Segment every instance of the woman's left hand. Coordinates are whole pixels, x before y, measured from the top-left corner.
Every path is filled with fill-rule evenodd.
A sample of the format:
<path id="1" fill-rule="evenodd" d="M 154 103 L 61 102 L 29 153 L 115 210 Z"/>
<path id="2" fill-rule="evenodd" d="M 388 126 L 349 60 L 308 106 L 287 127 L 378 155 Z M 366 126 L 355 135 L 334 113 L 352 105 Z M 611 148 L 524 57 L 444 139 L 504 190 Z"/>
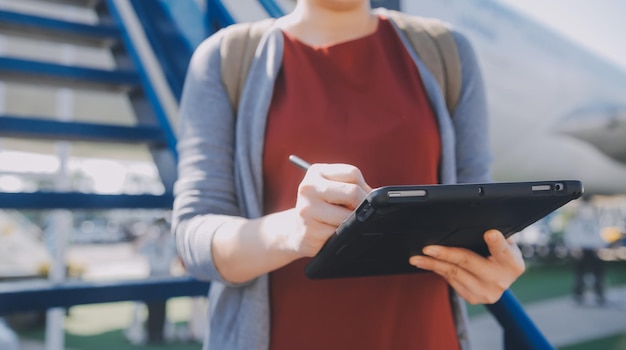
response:
<path id="1" fill-rule="evenodd" d="M 417 267 L 434 272 L 442 276 L 456 290 L 458 294 L 471 304 L 494 304 L 510 286 L 525 270 L 525 264 L 521 253 L 517 245 L 504 237 L 502 233 L 496 230 L 489 230 L 483 235 L 491 255 L 486 258 L 468 249 L 439 246 L 428 246 L 423 249 L 424 256 L 414 256 L 410 258 L 410 263 Z"/>

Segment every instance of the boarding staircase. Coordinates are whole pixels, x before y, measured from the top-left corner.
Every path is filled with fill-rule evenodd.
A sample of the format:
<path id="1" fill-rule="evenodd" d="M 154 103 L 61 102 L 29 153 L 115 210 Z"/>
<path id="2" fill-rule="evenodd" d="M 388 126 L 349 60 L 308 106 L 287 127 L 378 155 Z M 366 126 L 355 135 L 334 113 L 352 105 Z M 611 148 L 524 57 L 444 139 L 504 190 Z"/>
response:
<path id="1" fill-rule="evenodd" d="M 45 2 L 92 9 L 97 15 L 97 24 L 87 24 L 4 10 L 0 10 L 0 32 L 68 44 L 108 48 L 115 59 L 115 69 L 107 70 L 11 57 L 0 57 L 0 81 L 102 91 L 115 91 L 127 95 L 136 118 L 136 125 L 113 125 L 109 123 L 61 121 L 48 118 L 0 115 L 0 136 L 36 140 L 59 140 L 100 144 L 147 145 L 158 171 L 164 187 L 163 194 L 108 195 L 71 192 L 0 193 L 0 209 L 34 209 L 38 210 L 59 209 L 169 209 L 172 204 L 172 187 L 175 180 L 176 142 L 173 124 L 172 107 L 167 105 L 168 101 L 177 102 L 180 97 L 186 67 L 194 45 L 182 38 L 164 4 L 174 2 L 165 0 L 45 0 Z M 0 315 L 9 313 L 78 305 L 129 300 L 161 300 L 179 296 L 206 295 L 209 285 L 186 277 L 166 278 L 168 279 L 110 282 L 29 282 L 0 285 Z M 511 293 L 507 290 L 500 301 L 487 307 L 504 329 L 505 349 L 553 349 Z M 221 0 L 205 0 L 205 35 L 236 22 L 226 5 Z M 277 17 L 285 13 L 274 0 L 257 0 L 269 16 Z M 152 51 L 155 57 L 144 57 L 145 51 Z M 397 7 L 398 1 L 391 0 L 391 7 Z M 385 5 L 385 1 L 372 1 L 377 5 Z M 142 46 L 142 34 L 147 46 Z M 179 3 L 194 0 L 175 0 Z"/>
<path id="2" fill-rule="evenodd" d="M 91 118 L 83 118 L 86 122 L 56 119 L 44 116 L 0 115 L 0 137 L 37 141 L 56 141 L 88 143 L 94 148 L 106 148 L 110 145 L 144 146 L 152 157 L 165 190 L 160 194 L 101 194 L 72 191 L 43 191 L 23 193 L 0 193 L 0 209 L 56 210 L 171 209 L 173 199 L 172 190 L 176 175 L 176 142 L 173 126 L 176 103 L 181 93 L 185 70 L 192 48 L 184 46 L 185 40 L 164 40 L 175 46 L 166 48 L 161 45 L 152 51 L 161 53 L 156 60 L 163 74 L 160 85 L 154 71 L 156 65 L 139 48 L 138 42 L 144 34 L 146 43 L 160 41 L 164 35 L 173 33 L 158 27 L 166 12 L 158 2 L 102 0 L 44 0 L 42 5 L 59 7 L 69 10 L 90 10 L 97 19 L 94 23 L 77 22 L 18 11 L 0 10 L 0 33 L 13 36 L 79 47 L 91 47 L 109 50 L 115 66 L 109 69 L 63 64 L 46 60 L 17 57 L 0 57 L 0 81 L 28 86 L 59 88 L 126 95 L 135 118 L 135 124 L 114 124 L 109 120 L 95 121 Z M 174 277 L 159 280 L 112 282 L 95 282 L 77 281 L 58 283 L 43 281 L 23 281 L 0 287 L 0 313 L 61 307 L 83 304 L 131 300 L 165 299 L 178 296 L 206 295 L 209 284 L 196 281 L 188 277 Z M 175 57 L 162 53 L 169 49 L 179 54 Z M 150 36 L 136 29 L 150 27 Z"/>

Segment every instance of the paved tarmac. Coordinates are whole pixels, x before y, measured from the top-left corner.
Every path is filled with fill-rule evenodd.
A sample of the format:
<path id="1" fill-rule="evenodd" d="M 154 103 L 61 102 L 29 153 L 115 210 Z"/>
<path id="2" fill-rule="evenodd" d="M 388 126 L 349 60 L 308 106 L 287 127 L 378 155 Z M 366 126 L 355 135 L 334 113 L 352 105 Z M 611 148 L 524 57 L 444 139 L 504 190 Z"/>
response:
<path id="1" fill-rule="evenodd" d="M 571 297 L 563 297 L 534 303 L 524 306 L 525 311 L 542 333 L 546 336 L 547 340 L 557 348 L 578 343 L 589 340 L 620 334 L 626 334 L 626 287 L 612 289 L 608 291 L 606 304 L 602 306 L 596 305 L 592 296 L 588 296 L 587 301 L 581 305 L 575 303 Z M 492 315 L 488 313 L 470 318 L 471 341 L 473 349 L 502 349 L 503 339 L 500 326 Z"/>

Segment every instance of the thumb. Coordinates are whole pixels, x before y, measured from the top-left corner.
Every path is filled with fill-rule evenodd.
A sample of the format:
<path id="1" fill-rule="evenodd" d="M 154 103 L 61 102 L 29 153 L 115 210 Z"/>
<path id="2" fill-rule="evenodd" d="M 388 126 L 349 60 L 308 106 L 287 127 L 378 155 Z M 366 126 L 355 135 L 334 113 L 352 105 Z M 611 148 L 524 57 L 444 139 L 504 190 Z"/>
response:
<path id="1" fill-rule="evenodd" d="M 488 247 L 490 253 L 493 258 L 497 260 L 509 260 L 512 253 L 512 249 L 509 243 L 504 236 L 499 230 L 492 229 L 485 232 L 484 239 Z"/>

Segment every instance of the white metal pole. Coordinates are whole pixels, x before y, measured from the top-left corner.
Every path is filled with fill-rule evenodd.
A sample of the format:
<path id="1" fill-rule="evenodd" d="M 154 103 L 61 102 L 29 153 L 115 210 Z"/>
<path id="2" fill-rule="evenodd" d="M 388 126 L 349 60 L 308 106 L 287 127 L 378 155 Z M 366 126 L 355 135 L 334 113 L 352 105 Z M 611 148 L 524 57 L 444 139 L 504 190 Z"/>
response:
<path id="1" fill-rule="evenodd" d="M 19 342 L 18 337 L 13 330 L 8 327 L 2 318 L 0 318 L 0 333 L 4 333 L 4 336 L 0 336 L 0 338 L 4 338 L 0 341 L 0 345 L 3 349 L 12 350 L 19 350 Z M 6 88 L 5 83 L 0 81 L 0 115 L 4 115 L 6 112 Z M 4 35 L 0 35 L 0 55 L 4 55 L 6 40 Z M 2 152 L 2 140 L 0 137 L 0 152 Z"/>
<path id="2" fill-rule="evenodd" d="M 4 115 L 6 112 L 6 86 L 4 82 L 0 81 L 0 114 Z M 4 55 L 5 51 L 6 41 L 6 39 L 4 35 L 0 35 L 0 55 Z M 2 140 L 0 137 L 0 153 L 2 150 Z"/>
<path id="3" fill-rule="evenodd" d="M 66 278 L 66 251 L 70 232 L 73 226 L 73 214 L 67 210 L 54 210 L 51 214 L 51 221 L 48 234 L 51 248 L 52 262 L 49 273 L 49 280 L 54 283 L 62 283 Z M 65 308 L 54 308 L 47 311 L 46 336 L 45 350 L 64 350 L 64 328 Z M 68 141 L 58 141 L 56 145 L 59 167 L 55 181 L 56 190 L 64 192 L 70 190 L 70 176 L 68 168 L 71 146 Z M 57 119 L 64 121 L 72 120 L 74 115 L 74 93 L 72 89 L 62 88 L 57 91 L 56 109 Z M 75 60 L 75 48 L 69 45 L 63 45 L 62 54 L 63 63 L 69 65 L 73 64 Z"/>

